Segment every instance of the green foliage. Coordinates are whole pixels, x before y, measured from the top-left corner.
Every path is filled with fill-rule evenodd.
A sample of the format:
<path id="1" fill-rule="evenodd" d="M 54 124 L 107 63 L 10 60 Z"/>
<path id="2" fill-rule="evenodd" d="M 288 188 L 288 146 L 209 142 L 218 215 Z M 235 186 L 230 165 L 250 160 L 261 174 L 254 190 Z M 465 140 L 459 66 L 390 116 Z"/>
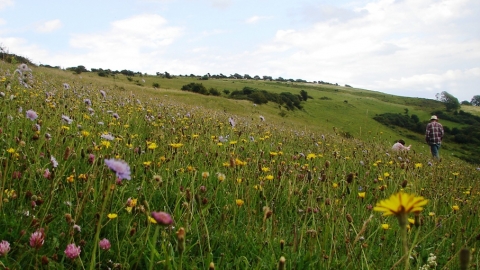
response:
<path id="1" fill-rule="evenodd" d="M 440 95 L 440 101 L 444 103 L 447 111 L 454 111 L 460 109 L 460 104 L 457 98 L 445 91 L 442 91 Z"/>
<path id="2" fill-rule="evenodd" d="M 473 97 L 470 103 L 472 104 L 470 105 L 476 106 L 480 106 L 480 95 L 477 95 L 473 96 Z"/>
<path id="3" fill-rule="evenodd" d="M 157 82 L 155 82 L 151 85 L 155 88 L 160 88 L 160 84 Z"/>
<path id="4" fill-rule="evenodd" d="M 182 86 L 181 90 L 186 91 L 188 91 L 205 95 L 208 95 L 209 93 L 209 92 L 205 86 L 203 84 L 199 83 L 190 83 L 190 84 Z"/>

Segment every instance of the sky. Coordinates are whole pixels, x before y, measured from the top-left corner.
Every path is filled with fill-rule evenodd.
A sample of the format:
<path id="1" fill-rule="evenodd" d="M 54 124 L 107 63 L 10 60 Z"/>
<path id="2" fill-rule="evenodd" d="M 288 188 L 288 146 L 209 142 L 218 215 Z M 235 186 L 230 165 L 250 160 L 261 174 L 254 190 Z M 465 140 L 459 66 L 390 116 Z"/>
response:
<path id="1" fill-rule="evenodd" d="M 474 95 L 480 95 L 480 0 L 295 0 L 124 0 L 76 1 L 54 0 L 0 0 L 0 45 L 11 53 L 26 57 L 36 64 L 46 64 L 64 68 L 82 65 L 88 69 L 95 68 L 126 70 L 151 74 L 167 72 L 174 75 L 241 74 L 278 77 L 335 83 L 402 96 L 435 99 L 435 94 L 446 91 L 462 101 L 470 101 Z"/>

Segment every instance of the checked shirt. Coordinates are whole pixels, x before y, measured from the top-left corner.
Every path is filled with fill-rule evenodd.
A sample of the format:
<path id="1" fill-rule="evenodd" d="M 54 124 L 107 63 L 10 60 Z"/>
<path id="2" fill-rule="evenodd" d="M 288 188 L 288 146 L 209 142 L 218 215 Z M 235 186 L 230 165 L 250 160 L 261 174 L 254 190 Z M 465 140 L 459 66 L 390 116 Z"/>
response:
<path id="1" fill-rule="evenodd" d="M 428 144 L 440 144 L 442 140 L 444 134 L 444 130 L 442 125 L 439 123 L 435 121 L 434 121 L 427 124 L 426 131 L 425 139 Z"/>

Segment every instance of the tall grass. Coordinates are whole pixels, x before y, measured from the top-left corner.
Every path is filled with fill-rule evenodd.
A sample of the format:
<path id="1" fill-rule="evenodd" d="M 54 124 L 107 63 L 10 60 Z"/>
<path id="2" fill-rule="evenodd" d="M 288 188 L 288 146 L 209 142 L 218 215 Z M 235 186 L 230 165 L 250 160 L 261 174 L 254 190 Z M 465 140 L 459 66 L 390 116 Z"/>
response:
<path id="1" fill-rule="evenodd" d="M 148 267 L 171 269 L 205 269 L 214 265 L 217 269 L 274 269 L 284 264 L 286 269 L 389 269 L 402 259 L 403 249 L 399 226 L 394 217 L 384 217 L 371 210 L 376 203 L 401 190 L 423 196 L 429 201 L 424 210 L 411 218 L 407 238 L 411 250 L 408 264 L 414 269 L 426 265 L 430 254 L 435 254 L 436 269 L 458 269 L 460 250 L 470 250 L 470 266 L 478 265 L 477 247 L 480 233 L 478 213 L 480 169 L 445 155 L 441 163 L 432 163 L 426 150 L 396 153 L 390 151 L 390 137 L 377 130 L 362 130 L 365 139 L 346 138 L 332 128 L 324 129 L 290 122 L 270 112 L 271 107 L 208 97 L 208 102 L 223 103 L 227 111 L 213 109 L 168 93 L 127 91 L 101 86 L 98 82 L 59 76 L 33 70 L 33 78 L 26 80 L 29 89 L 19 84 L 13 66 L 2 64 L 0 72 L 1 85 L 0 150 L 0 226 L 0 239 L 9 242 L 10 251 L 1 253 L 0 266 L 11 269 L 56 268 L 111 268 L 144 269 Z M 103 161 L 112 158 L 127 162 L 131 171 L 131 180 L 119 180 Z M 163 226 L 155 223 L 151 216 L 152 211 L 167 212 L 173 219 L 173 225 Z M 31 246 L 30 236 L 41 229 L 44 234 L 44 244 Z M 78 257 L 64 250 L 72 243 L 82 249 Z M 112 244 L 109 249 L 100 249 L 99 240 L 106 238 Z M 26 110 L 34 110 L 39 116 L 32 121 L 26 117 Z M 332 115 L 332 126 L 345 125 Z M 62 114 L 73 120 L 70 124 L 62 118 Z M 180 236 L 185 230 L 184 245 Z M 230 116 L 234 119 L 234 127 L 229 122 Z"/>

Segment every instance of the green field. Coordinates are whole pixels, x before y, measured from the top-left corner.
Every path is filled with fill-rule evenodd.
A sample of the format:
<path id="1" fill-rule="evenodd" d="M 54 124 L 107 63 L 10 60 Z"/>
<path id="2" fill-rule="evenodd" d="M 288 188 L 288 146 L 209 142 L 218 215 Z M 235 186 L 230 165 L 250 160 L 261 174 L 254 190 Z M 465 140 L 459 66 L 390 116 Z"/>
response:
<path id="1" fill-rule="evenodd" d="M 1 94 L 0 145 L 0 267 L 6 269 L 338 269 L 479 269 L 480 222 L 478 216 L 480 167 L 454 157 L 463 150 L 456 144 L 445 144 L 441 150 L 442 162 L 433 161 L 421 135 L 399 128 L 387 127 L 374 120 L 373 116 L 384 113 L 415 114 L 423 121 L 428 120 L 432 111 L 444 109 L 443 104 L 432 100 L 394 96 L 378 92 L 341 86 L 225 79 L 200 81 L 194 78 L 178 77 L 171 79 L 148 76 L 128 78 L 122 75 L 104 78 L 92 72 L 77 74 L 67 71 L 33 66 L 25 78 L 26 87 L 20 84 L 15 65 L 0 62 Z M 303 110 L 287 110 L 272 102 L 255 106 L 249 101 L 202 95 L 179 90 L 190 82 L 201 82 L 208 88 L 233 91 L 247 86 L 274 93 L 307 91 L 311 98 L 302 103 Z M 411 195 L 420 201 L 384 202 L 393 208 L 393 215 L 384 216 L 373 208 L 381 202 L 400 192 Z M 394 141 L 406 137 L 413 150 L 405 153 L 391 152 Z M 462 128 L 459 124 L 441 120 L 445 126 Z M 478 116 L 476 108 L 464 108 Z M 126 163 L 111 165 L 112 160 Z M 429 202 L 421 205 L 421 196 Z"/>

